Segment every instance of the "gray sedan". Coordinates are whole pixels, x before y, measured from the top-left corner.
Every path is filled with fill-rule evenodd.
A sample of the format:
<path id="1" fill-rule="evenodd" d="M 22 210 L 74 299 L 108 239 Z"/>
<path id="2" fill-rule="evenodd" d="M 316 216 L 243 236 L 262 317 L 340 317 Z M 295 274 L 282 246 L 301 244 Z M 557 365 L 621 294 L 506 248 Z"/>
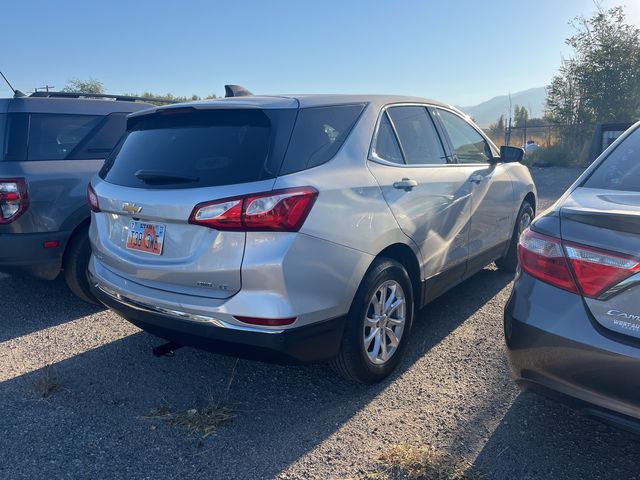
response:
<path id="1" fill-rule="evenodd" d="M 554 206 L 533 222 L 520 238 L 518 249 L 520 268 L 512 294 L 505 310 L 505 334 L 514 378 L 523 388 L 539 391 L 568 402 L 590 416 L 640 433 L 640 123 L 638 123 L 603 153 Z"/>

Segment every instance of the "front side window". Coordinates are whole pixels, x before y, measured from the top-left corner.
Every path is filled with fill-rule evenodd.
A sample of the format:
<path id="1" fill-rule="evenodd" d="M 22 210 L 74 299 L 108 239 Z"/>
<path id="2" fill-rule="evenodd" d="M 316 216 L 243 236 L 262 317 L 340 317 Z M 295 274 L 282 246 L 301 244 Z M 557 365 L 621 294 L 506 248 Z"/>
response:
<path id="1" fill-rule="evenodd" d="M 619 144 L 584 182 L 583 187 L 612 190 L 636 192 L 640 192 L 640 128 L 638 128 Z"/>
<path id="2" fill-rule="evenodd" d="M 37 114 L 32 114 L 30 120 L 28 150 L 28 160 L 61 160 L 66 158 L 86 136 L 93 132 L 103 119 L 103 116 L 83 115 Z"/>
<path id="3" fill-rule="evenodd" d="M 430 164 L 443 164 L 447 163 L 445 154 L 440 139 L 433 123 L 425 107 L 421 106 L 396 106 L 386 110 L 394 126 L 399 138 L 401 149 L 407 164 L 423 165 Z"/>
<path id="4" fill-rule="evenodd" d="M 477 131 L 467 122 L 457 115 L 448 111 L 439 109 L 439 116 L 444 127 L 451 141 L 454 153 L 457 158 L 458 163 L 467 164 L 480 164 L 489 163 L 492 153 L 488 143 L 481 134 Z"/>

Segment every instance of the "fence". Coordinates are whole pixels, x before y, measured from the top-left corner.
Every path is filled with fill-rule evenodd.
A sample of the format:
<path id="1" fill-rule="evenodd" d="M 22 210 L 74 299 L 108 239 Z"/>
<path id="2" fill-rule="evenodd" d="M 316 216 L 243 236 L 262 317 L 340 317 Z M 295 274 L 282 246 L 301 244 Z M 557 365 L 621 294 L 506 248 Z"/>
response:
<path id="1" fill-rule="evenodd" d="M 549 147 L 559 142 L 560 138 L 560 134 L 562 126 L 558 124 L 546 124 L 542 125 L 529 126 L 525 125 L 516 127 L 514 126 L 506 128 L 504 134 L 504 145 L 510 145 L 521 146 L 525 145 L 528 140 L 532 140 L 539 145 L 545 147 Z"/>

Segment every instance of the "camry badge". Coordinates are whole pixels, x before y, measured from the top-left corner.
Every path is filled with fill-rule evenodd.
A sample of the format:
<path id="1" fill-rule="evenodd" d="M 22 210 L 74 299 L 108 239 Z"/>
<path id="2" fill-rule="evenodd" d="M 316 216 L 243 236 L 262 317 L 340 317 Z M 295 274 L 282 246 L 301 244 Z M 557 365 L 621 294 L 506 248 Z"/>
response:
<path id="1" fill-rule="evenodd" d="M 124 202 L 123 204 L 122 202 L 122 210 L 130 214 L 136 214 L 141 212 L 142 208 L 141 206 L 137 206 L 136 204 L 128 202 Z"/>

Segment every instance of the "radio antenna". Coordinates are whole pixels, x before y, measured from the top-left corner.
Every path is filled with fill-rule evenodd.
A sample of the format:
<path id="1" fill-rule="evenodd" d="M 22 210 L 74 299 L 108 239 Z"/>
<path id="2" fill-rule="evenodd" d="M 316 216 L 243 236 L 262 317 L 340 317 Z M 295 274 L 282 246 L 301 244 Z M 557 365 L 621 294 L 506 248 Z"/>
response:
<path id="1" fill-rule="evenodd" d="M 27 96 L 22 92 L 19 90 L 13 88 L 13 87 L 4 74 L 0 70 L 0 74 L 5 81 L 13 92 L 14 92 L 14 98 L 23 97 Z"/>

